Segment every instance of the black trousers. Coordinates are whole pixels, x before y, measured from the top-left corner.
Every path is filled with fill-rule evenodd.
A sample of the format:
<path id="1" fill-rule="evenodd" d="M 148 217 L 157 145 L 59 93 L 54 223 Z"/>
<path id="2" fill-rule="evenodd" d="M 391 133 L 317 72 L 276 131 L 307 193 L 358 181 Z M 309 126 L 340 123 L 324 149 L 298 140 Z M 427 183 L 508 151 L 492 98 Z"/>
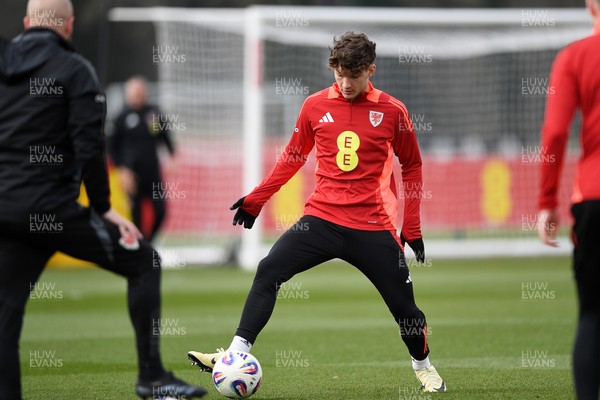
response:
<path id="1" fill-rule="evenodd" d="M 259 264 L 253 284 L 245 304 L 239 326 L 235 334 L 253 343 L 270 318 L 275 304 L 278 291 L 282 284 L 297 274 L 336 257 L 346 261 L 361 271 L 373 284 L 381 295 L 398 325 L 403 339 L 412 357 L 420 361 L 428 355 L 427 330 L 425 316 L 415 304 L 412 282 L 397 235 L 389 231 L 364 231 L 343 227 L 312 216 L 304 216 L 282 235 L 274 245 L 269 253 Z"/>
<path id="2" fill-rule="evenodd" d="M 160 261 L 152 247 L 145 241 L 140 241 L 140 248 L 135 251 L 126 250 L 117 243 L 120 237 L 118 228 L 87 208 L 67 213 L 46 213 L 30 214 L 28 220 L 19 223 L 3 222 L 0 232 L 0 400 L 13 400 L 21 398 L 21 389 L 19 355 L 19 341 L 26 303 L 48 259 L 57 251 L 97 264 L 101 267 L 124 277 L 128 280 L 128 305 L 130 317 L 135 330 L 140 377 L 156 377 L 164 371 L 161 363 L 159 349 L 159 336 L 153 334 L 152 323 L 160 319 Z"/>
<path id="3" fill-rule="evenodd" d="M 142 208 L 143 201 L 146 199 L 151 203 L 153 212 L 153 222 L 149 232 L 144 232 L 147 239 L 151 242 L 156 236 L 166 216 L 166 205 L 165 194 L 160 176 L 152 177 L 145 177 L 140 179 L 136 194 L 129 196 L 131 209 L 132 218 L 135 225 L 141 230 L 143 225 Z"/>
<path id="4" fill-rule="evenodd" d="M 600 293 L 598 293 L 598 284 L 600 280 L 600 199 L 573 204 L 572 209 L 574 220 L 573 234 L 574 250 L 573 263 L 579 303 L 579 313 L 578 324 L 573 353 L 573 364 L 576 392 L 578 400 L 598 400 L 600 393 Z"/>

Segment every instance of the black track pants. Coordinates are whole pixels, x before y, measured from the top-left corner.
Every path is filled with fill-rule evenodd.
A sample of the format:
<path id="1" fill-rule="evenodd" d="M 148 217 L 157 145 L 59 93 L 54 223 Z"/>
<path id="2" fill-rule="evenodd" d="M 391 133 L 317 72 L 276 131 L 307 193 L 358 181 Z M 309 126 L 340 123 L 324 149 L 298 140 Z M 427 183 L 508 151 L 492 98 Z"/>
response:
<path id="1" fill-rule="evenodd" d="M 140 241 L 140 248 L 135 251 L 126 250 L 117 243 L 120 236 L 118 228 L 88 209 L 84 208 L 66 218 L 56 214 L 37 214 L 30 216 L 30 220 L 17 224 L 3 221 L 0 236 L 0 400 L 13 400 L 21 398 L 19 351 L 19 339 L 22 328 L 25 306 L 47 261 L 57 250 L 75 257 L 92 262 L 127 279 L 128 283 L 127 297 L 130 317 L 135 330 L 140 377 L 155 378 L 163 372 L 159 351 L 159 336 L 153 334 L 153 324 L 160 320 L 160 261 L 152 247 L 145 241 Z"/>
<path id="2" fill-rule="evenodd" d="M 297 274 L 334 258 L 339 258 L 356 267 L 372 282 L 383 298 L 400 329 L 400 333 L 412 357 L 419 360 L 424 359 L 429 353 L 426 334 L 427 330 L 425 316 L 415 304 L 412 282 L 397 235 L 389 231 L 364 231 L 343 227 L 312 216 L 303 216 L 298 222 L 282 235 L 272 248 L 270 252 L 260 263 L 251 289 L 244 307 L 240 323 L 236 334 L 253 343 L 271 316 L 276 300 L 278 290 L 282 284 Z"/>

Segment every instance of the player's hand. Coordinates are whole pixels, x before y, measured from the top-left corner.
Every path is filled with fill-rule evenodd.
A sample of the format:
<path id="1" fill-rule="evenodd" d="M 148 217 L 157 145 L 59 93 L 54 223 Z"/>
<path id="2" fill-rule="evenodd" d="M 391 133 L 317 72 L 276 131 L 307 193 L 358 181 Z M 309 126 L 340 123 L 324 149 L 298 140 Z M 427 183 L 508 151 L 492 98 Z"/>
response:
<path id="1" fill-rule="evenodd" d="M 130 169 L 122 166 L 119 170 L 119 176 L 121 185 L 124 191 L 129 195 L 135 195 L 137 192 L 137 183 L 135 173 Z"/>
<path id="2" fill-rule="evenodd" d="M 181 169 L 181 161 L 180 157 L 176 154 L 174 154 L 166 161 L 165 166 L 165 170 L 169 176 L 177 176 L 179 173 Z"/>
<path id="3" fill-rule="evenodd" d="M 143 236 L 139 229 L 132 222 L 128 220 L 123 217 L 112 208 L 102 215 L 104 218 L 118 227 L 121 235 L 121 239 L 127 243 L 132 242 L 137 242 L 137 240 L 142 239 Z"/>
<path id="4" fill-rule="evenodd" d="M 251 229 L 256 219 L 256 217 L 241 208 L 243 204 L 245 197 L 242 197 L 231 206 L 229 210 L 233 210 L 237 209 L 233 219 L 233 225 L 242 225 L 247 229 Z"/>
<path id="5" fill-rule="evenodd" d="M 423 239 L 421 238 L 416 239 L 407 242 L 402 233 L 401 232 L 400 238 L 403 246 L 407 243 L 413 251 L 415 255 L 417 261 L 423 263 L 425 262 L 424 245 Z"/>
<path id="6" fill-rule="evenodd" d="M 552 247 L 558 247 L 558 241 L 556 240 L 557 234 L 557 230 L 559 218 L 556 209 L 544 209 L 539 212 L 538 217 L 538 234 L 540 238 L 543 243 Z"/>

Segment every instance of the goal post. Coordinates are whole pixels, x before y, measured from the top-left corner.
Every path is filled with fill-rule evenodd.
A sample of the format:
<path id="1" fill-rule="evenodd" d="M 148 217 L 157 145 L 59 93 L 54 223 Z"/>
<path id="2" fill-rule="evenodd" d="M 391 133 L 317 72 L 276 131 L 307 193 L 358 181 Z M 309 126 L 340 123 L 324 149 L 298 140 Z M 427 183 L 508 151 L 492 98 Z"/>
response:
<path id="1" fill-rule="evenodd" d="M 243 164 L 243 184 L 242 193 L 249 193 L 262 179 L 263 171 L 261 162 L 263 150 L 263 119 L 264 113 L 262 87 L 263 87 L 262 65 L 263 61 L 263 48 L 260 13 L 259 9 L 252 7 L 247 9 L 245 13 L 244 36 L 244 90 L 243 119 L 244 123 L 243 134 L 244 151 Z M 257 218 L 252 229 L 242 231 L 242 238 L 237 261 L 242 268 L 251 270 L 256 268 L 260 259 L 263 255 L 262 248 L 262 218 Z"/>
<path id="2" fill-rule="evenodd" d="M 372 78 L 374 85 L 404 102 L 411 114 L 424 160 L 424 186 L 422 202 L 422 223 L 429 257 L 479 257 L 505 255 L 567 254 L 571 245 L 566 237 L 561 238 L 561 251 L 545 248 L 536 240 L 536 191 L 540 158 L 539 136 L 551 63 L 560 48 L 591 33 L 592 23 L 585 9 L 424 9 L 271 6 L 252 6 L 242 9 L 182 8 L 114 8 L 108 16 L 115 23 L 150 21 L 155 25 L 160 108 L 186 122 L 186 131 L 174 134 L 183 149 L 185 171 L 173 178 L 190 190 L 186 204 L 171 203 L 163 246 L 185 252 L 188 264 L 209 263 L 228 256 L 234 247 L 240 266 L 253 270 L 271 242 L 301 215 L 303 202 L 314 186 L 314 153 L 310 155 L 306 166 L 268 203 L 251 231 L 231 226 L 230 204 L 253 188 L 276 161 L 291 134 L 298 111 L 306 95 L 329 86 L 333 79 L 325 64 L 333 37 L 350 30 L 366 32 L 377 45 L 377 72 Z M 568 221 L 567 207 L 578 140 L 574 137 L 570 142 L 560 193 L 562 221 Z M 395 166 L 396 186 L 401 187 L 400 166 Z"/>

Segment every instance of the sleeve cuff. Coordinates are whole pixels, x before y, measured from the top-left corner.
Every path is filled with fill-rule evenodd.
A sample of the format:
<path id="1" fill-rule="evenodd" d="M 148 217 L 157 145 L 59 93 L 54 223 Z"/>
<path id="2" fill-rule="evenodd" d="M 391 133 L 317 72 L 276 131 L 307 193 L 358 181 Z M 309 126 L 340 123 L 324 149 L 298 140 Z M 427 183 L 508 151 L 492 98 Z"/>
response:
<path id="1" fill-rule="evenodd" d="M 97 202 L 91 203 L 91 207 L 99 214 L 102 215 L 108 211 L 110 210 L 111 206 L 109 200 L 102 202 Z"/>

